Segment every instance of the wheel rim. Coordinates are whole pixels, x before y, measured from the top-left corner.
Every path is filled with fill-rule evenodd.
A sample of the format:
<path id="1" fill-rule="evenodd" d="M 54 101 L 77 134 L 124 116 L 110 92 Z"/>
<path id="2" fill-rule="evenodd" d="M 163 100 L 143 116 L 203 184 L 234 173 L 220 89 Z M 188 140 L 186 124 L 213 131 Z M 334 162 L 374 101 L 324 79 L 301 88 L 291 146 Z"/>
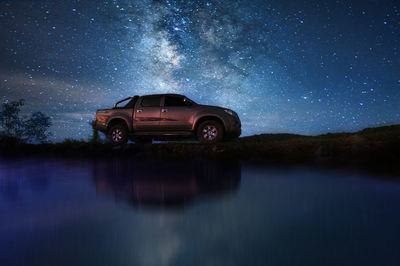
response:
<path id="1" fill-rule="evenodd" d="M 122 130 L 118 129 L 115 129 L 112 133 L 112 140 L 115 142 L 120 142 L 123 138 L 123 134 Z"/>
<path id="2" fill-rule="evenodd" d="M 208 125 L 203 128 L 202 133 L 203 139 L 210 141 L 215 140 L 217 138 L 218 132 L 217 128 L 215 126 L 211 125 Z"/>

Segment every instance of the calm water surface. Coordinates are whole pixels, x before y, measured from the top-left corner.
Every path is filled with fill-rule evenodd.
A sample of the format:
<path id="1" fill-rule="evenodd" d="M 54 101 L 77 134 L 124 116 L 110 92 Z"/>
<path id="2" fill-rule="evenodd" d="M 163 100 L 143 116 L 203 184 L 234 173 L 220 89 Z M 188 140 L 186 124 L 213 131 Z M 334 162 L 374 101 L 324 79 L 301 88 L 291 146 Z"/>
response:
<path id="1" fill-rule="evenodd" d="M 384 179 L 376 175 L 336 170 L 325 170 L 302 167 L 291 168 L 246 166 L 233 161 L 229 164 L 216 164 L 200 160 L 181 162 L 118 160 L 96 160 L 48 158 L 32 158 L 28 159 L 0 159 L 0 265 L 230 265 L 400 265 L 400 183 L 392 179 Z"/>

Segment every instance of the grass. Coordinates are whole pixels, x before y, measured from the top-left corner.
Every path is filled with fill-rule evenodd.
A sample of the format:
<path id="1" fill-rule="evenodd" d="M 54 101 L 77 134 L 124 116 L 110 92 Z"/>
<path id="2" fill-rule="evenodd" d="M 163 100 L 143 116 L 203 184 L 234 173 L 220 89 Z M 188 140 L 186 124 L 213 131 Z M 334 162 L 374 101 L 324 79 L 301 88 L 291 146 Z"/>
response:
<path id="1" fill-rule="evenodd" d="M 273 161 L 300 162 L 320 160 L 349 161 L 380 162 L 396 163 L 400 161 L 400 125 L 389 126 L 374 128 L 369 128 L 353 133 L 333 133 L 314 136 L 306 136 L 291 134 L 264 134 L 244 137 L 234 141 L 226 142 L 215 145 L 197 144 L 185 144 L 173 143 L 157 144 L 153 145 L 153 152 L 159 154 L 170 157 L 173 156 L 187 156 L 196 155 L 200 153 L 209 156 L 220 158 L 238 158 L 242 160 L 258 161 L 263 162 Z"/>
<path id="2" fill-rule="evenodd" d="M 216 144 L 205 144 L 193 142 L 173 142 L 137 145 L 129 144 L 119 147 L 114 147 L 108 143 L 103 144 L 99 143 L 73 140 L 68 139 L 61 143 L 33 145 L 23 143 L 17 139 L 7 138 L 0 138 L 0 154 L 6 155 L 51 154 L 85 156 L 155 156 L 178 159 L 199 156 L 220 159 L 229 159 L 233 158 L 247 161 L 262 162 L 311 162 L 328 160 L 340 162 L 347 162 L 354 161 L 370 163 L 386 163 L 397 166 L 400 161 L 400 125 L 372 128 L 367 128 L 355 133 L 332 133 L 315 136 L 306 136 L 291 134 L 265 134 L 250 136 Z"/>

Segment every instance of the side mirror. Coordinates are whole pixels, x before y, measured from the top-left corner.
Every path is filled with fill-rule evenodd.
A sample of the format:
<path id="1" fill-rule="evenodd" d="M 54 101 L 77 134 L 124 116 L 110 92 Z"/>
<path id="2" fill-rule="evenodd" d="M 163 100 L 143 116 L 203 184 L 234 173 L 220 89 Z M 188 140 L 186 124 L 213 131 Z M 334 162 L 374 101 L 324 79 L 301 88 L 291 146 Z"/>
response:
<path id="1" fill-rule="evenodd" d="M 185 104 L 185 105 L 190 107 L 191 105 L 192 107 L 192 103 L 186 98 L 184 98 L 183 101 Z"/>

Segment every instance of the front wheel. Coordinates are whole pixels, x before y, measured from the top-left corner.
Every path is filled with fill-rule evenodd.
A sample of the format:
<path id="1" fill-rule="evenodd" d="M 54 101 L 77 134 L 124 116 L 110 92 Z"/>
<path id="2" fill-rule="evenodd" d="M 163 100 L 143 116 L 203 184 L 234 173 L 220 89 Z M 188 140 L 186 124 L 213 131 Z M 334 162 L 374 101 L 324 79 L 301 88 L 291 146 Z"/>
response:
<path id="1" fill-rule="evenodd" d="M 223 128 L 220 122 L 209 120 L 200 124 L 197 130 L 196 134 L 199 141 L 209 143 L 213 143 L 222 140 L 223 136 Z"/>
<path id="2" fill-rule="evenodd" d="M 111 141 L 111 143 L 115 145 L 119 145 L 127 143 L 128 137 L 128 133 L 126 127 L 122 125 L 119 124 L 114 126 L 109 130 L 109 137 Z"/>

